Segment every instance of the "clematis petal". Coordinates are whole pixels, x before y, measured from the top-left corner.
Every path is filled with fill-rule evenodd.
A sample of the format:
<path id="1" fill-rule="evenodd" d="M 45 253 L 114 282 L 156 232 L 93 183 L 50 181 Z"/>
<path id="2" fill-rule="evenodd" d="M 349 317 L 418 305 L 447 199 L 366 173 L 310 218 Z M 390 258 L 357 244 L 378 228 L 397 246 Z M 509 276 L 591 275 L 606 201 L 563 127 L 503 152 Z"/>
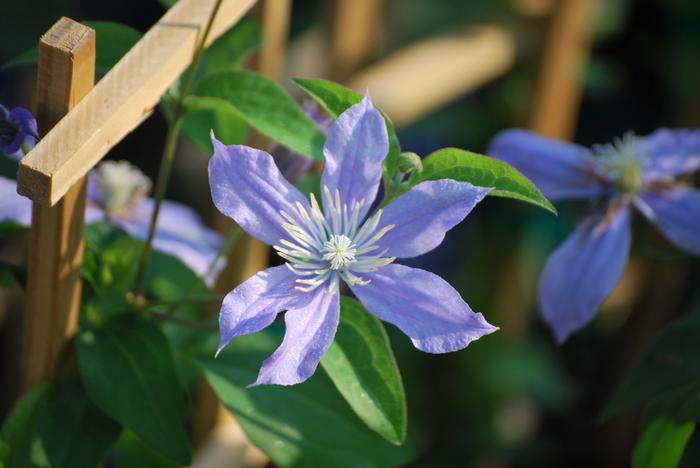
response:
<path id="1" fill-rule="evenodd" d="M 664 235 L 667 239 L 680 248 L 696 255 L 700 255 L 700 190 L 687 187 L 678 186 L 655 192 L 642 192 L 636 203 L 640 210 Z"/>
<path id="2" fill-rule="evenodd" d="M 153 243 L 154 250 L 169 254 L 179 259 L 206 282 L 210 287 L 215 283 L 217 274 L 226 265 L 223 260 L 219 262 L 218 270 L 209 273 L 209 267 L 217 255 L 223 240 L 221 235 L 206 227 L 199 216 L 189 207 L 171 201 L 163 200 Z M 134 237 L 139 239 L 146 240 L 148 234 L 154 203 L 153 199 L 149 198 L 143 200 L 129 216 L 112 216 L 111 221 Z M 86 210 L 86 216 L 96 210 Z"/>
<path id="3" fill-rule="evenodd" d="M 463 220 L 469 213 L 486 195 L 492 189 L 477 187 L 470 184 L 447 179 L 423 182 L 415 186 L 385 207 L 381 217 L 381 226 L 395 226 L 377 242 L 381 248 L 389 248 L 388 255 L 403 258 L 414 257 L 429 252 L 441 244 L 447 231 Z"/>
<path id="4" fill-rule="evenodd" d="M 287 308 L 288 305 L 299 301 L 300 293 L 294 289 L 296 277 L 286 266 L 279 266 L 269 268 L 260 272 L 248 279 L 225 296 L 219 316 L 220 341 L 217 354 L 233 339 L 240 336 L 257 332 L 265 328 L 274 321 L 278 313 Z"/>
<path id="5" fill-rule="evenodd" d="M 10 221 L 23 226 L 31 226 L 32 205 L 30 200 L 22 196 L 17 193 L 17 185 L 16 181 L 8 178 L 0 177 L 0 222 Z"/>
<path id="6" fill-rule="evenodd" d="M 302 306 L 290 307 L 285 316 L 286 332 L 282 343 L 270 357 L 264 361 L 256 381 L 253 385 L 267 384 L 290 385 L 302 382 L 310 377 L 316 369 L 323 355 L 333 341 L 339 321 L 340 308 L 339 303 L 339 293 L 328 294 L 326 287 L 319 287 L 312 293 L 310 302 Z"/>
<path id="7" fill-rule="evenodd" d="M 382 174 L 381 165 L 389 150 L 388 136 L 385 123 L 381 115 L 373 106 L 370 99 L 367 95 L 361 102 L 349 108 L 332 124 L 324 147 L 325 167 L 322 177 L 322 186 L 328 187 L 333 195 L 338 190 L 340 194 L 340 202 L 351 207 L 362 198 L 366 200 L 359 217 L 362 219 L 376 196 Z"/>
<path id="8" fill-rule="evenodd" d="M 410 337 L 414 345 L 420 350 L 431 353 L 446 353 L 464 348 L 471 342 L 487 334 L 494 332 L 497 328 L 489 324 L 480 313 L 474 313 L 464 301 L 456 290 L 440 277 L 427 271 L 396 264 L 390 264 L 373 273 L 363 274 L 363 278 L 372 281 L 365 285 L 354 284 L 349 287 L 370 313 L 382 320 L 394 324 L 404 333 Z"/>
<path id="9" fill-rule="evenodd" d="M 298 220 L 296 201 L 308 210 L 308 200 L 282 176 L 273 159 L 268 153 L 248 147 L 238 145 L 226 146 L 212 137 L 214 152 L 209 164 L 209 175 L 212 198 L 219 211 L 235 220 L 244 230 L 254 237 L 270 245 L 275 244 L 288 235 L 281 225 L 287 222 L 279 211 L 283 211 Z"/>
<path id="10" fill-rule="evenodd" d="M 662 128 L 639 140 L 641 154 L 645 156 L 643 166 L 644 182 L 651 182 L 666 179 L 671 179 L 696 170 L 700 168 L 700 130 L 681 129 L 673 130 Z"/>
<path id="11" fill-rule="evenodd" d="M 562 343 L 572 333 L 581 328 L 592 319 L 598 309 L 620 280 L 628 259 L 630 244 L 630 236 L 629 211 L 627 207 L 620 207 L 614 212 L 602 210 L 584 219 L 577 229 L 549 256 L 539 283 L 539 301 L 541 312 L 545 321 L 553 331 L 557 342 Z"/>
<path id="12" fill-rule="evenodd" d="M 521 172 L 533 182 L 547 198 L 553 201 L 567 199 L 583 199 L 599 196 L 604 193 L 607 187 L 600 168 L 588 149 L 578 145 L 543 137 L 533 132 L 520 129 L 502 131 L 492 141 L 487 154 L 508 163 Z"/>

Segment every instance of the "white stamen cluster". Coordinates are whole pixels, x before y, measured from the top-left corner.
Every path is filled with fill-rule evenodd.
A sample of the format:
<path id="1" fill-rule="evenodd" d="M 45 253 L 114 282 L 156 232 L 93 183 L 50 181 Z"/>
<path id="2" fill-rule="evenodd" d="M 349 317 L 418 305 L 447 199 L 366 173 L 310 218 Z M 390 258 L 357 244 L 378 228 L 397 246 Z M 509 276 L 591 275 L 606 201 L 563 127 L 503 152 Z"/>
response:
<path id="1" fill-rule="evenodd" d="M 121 161 L 105 161 L 100 164 L 95 171 L 96 195 L 97 201 L 108 214 L 116 214 L 125 215 L 148 194 L 151 188 L 151 180 L 137 168 L 126 161 Z"/>
<path id="2" fill-rule="evenodd" d="M 310 196 L 311 205 L 309 211 L 300 203 L 296 202 L 297 218 L 284 211 L 279 212 L 286 221 L 282 226 L 292 240 L 280 239 L 280 245 L 273 246 L 279 255 L 289 262 L 285 264 L 291 271 L 301 277 L 295 281 L 300 285 L 295 288 L 306 293 L 328 283 L 328 291 L 331 295 L 337 291 L 340 279 L 351 285 L 365 285 L 370 283 L 358 274 L 372 272 L 395 261 L 395 257 L 384 257 L 388 249 L 375 253 L 380 248 L 375 243 L 394 227 L 393 223 L 378 230 L 382 210 L 379 210 L 360 225 L 360 211 L 365 204 L 364 198 L 350 207 L 340 201 L 340 194 L 337 189 L 333 197 L 328 187 L 323 187 L 324 211 L 323 213 L 314 195 Z"/>
<path id="3" fill-rule="evenodd" d="M 614 139 L 613 143 L 604 145 L 597 145 L 593 147 L 594 152 L 605 169 L 621 190 L 625 192 L 637 192 L 641 186 L 642 180 L 642 163 L 645 156 L 640 152 L 638 139 L 633 133 L 628 132 L 621 138 Z"/>

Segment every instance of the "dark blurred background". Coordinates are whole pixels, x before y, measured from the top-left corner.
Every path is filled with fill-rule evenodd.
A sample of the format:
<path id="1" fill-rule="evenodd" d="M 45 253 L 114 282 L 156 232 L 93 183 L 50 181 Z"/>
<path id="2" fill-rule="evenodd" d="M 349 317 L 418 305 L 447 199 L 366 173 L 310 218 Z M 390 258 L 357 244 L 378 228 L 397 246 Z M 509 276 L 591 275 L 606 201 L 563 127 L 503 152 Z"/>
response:
<path id="1" fill-rule="evenodd" d="M 644 220 L 635 219 L 632 257 L 622 282 L 594 321 L 559 348 L 540 320 L 535 301 L 536 284 L 547 254 L 571 231 L 587 206 L 583 204 L 561 204 L 558 218 L 536 208 L 505 199 L 491 198 L 480 205 L 461 226 L 449 233 L 442 248 L 411 263 L 428 266 L 453 284 L 476 311 L 480 311 L 502 331 L 473 343 L 465 352 L 436 356 L 416 352 L 407 338 L 391 329 L 390 334 L 404 376 L 410 411 L 409 431 L 420 455 L 412 467 L 614 467 L 628 465 L 633 447 L 641 429 L 639 412 L 630 412 L 601 423 L 598 414 L 626 370 L 664 324 L 699 307 L 700 262 L 673 248 Z M 600 0 L 592 21 L 590 54 L 580 76 L 581 101 L 576 103 L 574 141 L 586 145 L 605 142 L 630 130 L 643 135 L 659 127 L 699 127 L 700 118 L 700 3 L 696 0 Z M 493 135 L 503 128 L 530 126 L 546 41 L 556 0 L 388 0 L 382 5 L 379 29 L 370 52 L 357 62 L 357 69 L 376 62 L 395 51 L 422 39 L 469 30 L 472 25 L 491 24 L 507 29 L 515 46 L 515 59 L 508 71 L 398 130 L 403 150 L 426 155 L 438 148 L 452 146 L 483 153 Z M 0 64 L 27 49 L 63 14 L 78 20 L 120 21 L 144 32 L 163 14 L 163 8 L 156 0 L 4 0 L 0 17 Z M 165 126 L 164 118 L 157 112 L 110 153 L 110 158 L 131 160 L 152 177 L 156 173 Z M 180 174 L 171 184 L 169 197 L 194 205 L 205 217 L 212 211 L 203 169 L 206 157 L 181 164 Z M 333 2 L 294 0 L 290 46 L 316 26 L 328 37 L 333 27 L 354 27 L 334 20 Z M 24 67 L 0 71 L 0 104 L 33 107 L 34 68 Z M 700 437 L 696 433 L 682 461 L 685 467 L 700 466 Z M 311 68 L 343 82 L 353 70 L 330 70 L 322 63 Z M 184 145 L 183 157 L 198 158 L 197 151 Z M 417 75 L 436 71 L 416 69 Z"/>

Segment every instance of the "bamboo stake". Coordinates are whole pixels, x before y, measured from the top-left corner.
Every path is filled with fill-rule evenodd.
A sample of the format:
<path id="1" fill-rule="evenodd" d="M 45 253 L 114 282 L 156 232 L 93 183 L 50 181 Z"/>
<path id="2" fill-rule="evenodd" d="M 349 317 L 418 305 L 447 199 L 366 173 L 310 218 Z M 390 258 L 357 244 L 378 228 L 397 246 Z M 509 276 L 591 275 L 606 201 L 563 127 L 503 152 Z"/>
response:
<path id="1" fill-rule="evenodd" d="M 569 140 L 573 135 L 581 98 L 584 67 L 590 53 L 591 31 L 591 17 L 597 5 L 597 0 L 560 0 L 555 7 L 551 19 L 533 105 L 530 127 L 536 132 L 548 137 Z"/>
<path id="2" fill-rule="evenodd" d="M 63 119 L 39 142 L 34 150 L 21 161 L 18 177 L 18 192 L 43 205 L 53 205 L 115 145 L 146 118 L 170 85 L 191 62 L 199 37 L 209 18 L 215 0 L 180 0 L 167 12 L 97 85 L 93 91 Z M 207 41 L 208 45 L 232 26 L 254 4 L 256 0 L 223 0 Z"/>
<path id="3" fill-rule="evenodd" d="M 360 93 L 369 89 L 373 99 L 392 119 L 397 127 L 408 125 L 423 116 L 505 73 L 512 65 L 515 53 L 514 39 L 502 28 L 491 26 L 475 27 L 468 35 L 427 39 L 408 46 L 377 63 L 361 71 L 351 78 L 349 86 Z"/>
<path id="4" fill-rule="evenodd" d="M 80 270 L 82 265 L 84 216 L 86 197 L 86 180 L 81 176 L 53 207 L 33 203 L 29 248 L 27 288 L 27 300 L 21 373 L 21 391 L 25 392 L 35 385 L 52 376 L 65 343 L 76 332 L 81 290 Z M 37 114 L 40 133 L 45 134 L 92 89 L 94 82 L 95 60 L 95 31 L 64 16 L 40 39 L 37 96 Z"/>
<path id="5" fill-rule="evenodd" d="M 354 72 L 376 53 L 379 40 L 379 29 L 384 0 L 336 0 L 334 7 L 333 28 L 331 32 L 330 57 L 331 77 L 335 80 L 345 81 L 350 74 Z"/>
<path id="6" fill-rule="evenodd" d="M 205 384 L 200 387 L 197 409 L 193 417 L 193 435 L 196 444 L 208 440 L 195 461 L 201 463 L 211 457 L 218 458 L 220 452 L 230 453 L 242 451 L 242 447 L 250 445 L 241 431 L 225 427 L 238 425 L 229 414 L 227 409 L 221 404 L 211 388 Z M 258 54 L 256 66 L 259 72 L 273 80 L 279 80 L 283 69 L 285 48 L 288 34 L 291 9 L 291 0 L 264 0 L 261 5 L 261 20 L 263 27 L 264 42 Z M 217 284 L 217 289 L 224 293 L 229 292 L 232 288 L 268 266 L 269 247 L 243 232 L 227 259 L 227 268 L 220 274 Z M 262 149 L 269 150 L 270 142 L 259 133 L 253 132 L 249 138 L 248 145 Z M 230 229 L 231 221 L 219 215 L 218 221 L 225 230 Z M 256 457 L 258 461 L 247 464 L 242 459 L 237 466 L 261 466 L 260 457 Z M 207 439 L 216 426 L 216 437 Z"/>
<path id="7" fill-rule="evenodd" d="M 592 23 L 591 18 L 597 4 L 597 0 L 559 0 L 554 6 L 544 47 L 542 61 L 533 102 L 530 128 L 541 135 L 569 141 L 573 136 L 581 99 L 584 67 L 590 53 Z M 509 294 L 502 295 L 495 306 L 497 313 L 501 317 L 504 336 L 513 339 L 520 339 L 526 332 L 531 316 L 528 312 L 531 308 L 532 301 L 536 294 L 536 277 L 531 272 L 523 271 L 517 253 L 504 265 L 500 289 L 509 290 Z"/>

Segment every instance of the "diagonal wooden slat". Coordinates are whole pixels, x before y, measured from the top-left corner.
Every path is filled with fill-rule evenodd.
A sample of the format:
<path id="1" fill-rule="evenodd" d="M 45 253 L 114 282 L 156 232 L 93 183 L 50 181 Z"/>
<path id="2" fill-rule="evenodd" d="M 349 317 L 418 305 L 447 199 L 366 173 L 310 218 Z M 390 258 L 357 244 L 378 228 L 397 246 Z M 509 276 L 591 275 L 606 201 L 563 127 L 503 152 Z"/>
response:
<path id="1" fill-rule="evenodd" d="M 39 204 L 52 206 L 115 145 L 146 118 L 170 85 L 191 62 L 195 49 L 213 8 L 216 0 L 180 0 L 144 36 L 71 112 L 54 127 L 21 162 L 18 177 L 18 192 Z M 210 43 L 233 25 L 255 4 L 257 0 L 224 0 L 206 42 Z"/>

